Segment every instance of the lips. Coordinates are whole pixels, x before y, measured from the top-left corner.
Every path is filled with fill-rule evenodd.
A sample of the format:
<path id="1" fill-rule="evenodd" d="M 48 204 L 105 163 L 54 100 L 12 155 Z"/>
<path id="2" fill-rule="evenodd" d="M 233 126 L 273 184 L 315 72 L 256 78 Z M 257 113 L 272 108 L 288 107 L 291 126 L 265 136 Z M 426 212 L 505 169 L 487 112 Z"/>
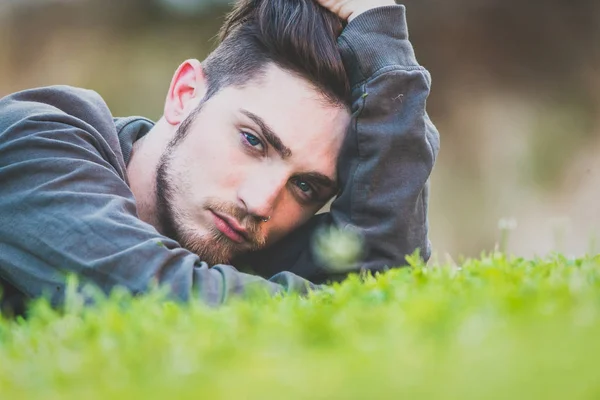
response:
<path id="1" fill-rule="evenodd" d="M 247 230 L 240 225 L 235 219 L 229 216 L 215 212 L 211 210 L 211 212 L 215 226 L 220 232 L 231 240 L 238 243 L 243 243 L 248 241 L 248 234 Z"/>

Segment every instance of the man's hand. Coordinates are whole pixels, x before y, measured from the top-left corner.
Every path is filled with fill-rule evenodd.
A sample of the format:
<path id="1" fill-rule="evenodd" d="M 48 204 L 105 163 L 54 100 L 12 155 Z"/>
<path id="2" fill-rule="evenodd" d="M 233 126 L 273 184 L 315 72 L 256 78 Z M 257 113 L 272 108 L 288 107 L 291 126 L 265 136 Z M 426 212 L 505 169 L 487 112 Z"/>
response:
<path id="1" fill-rule="evenodd" d="M 357 16 L 364 12 L 377 7 L 387 6 L 396 4 L 394 0 L 317 0 L 318 3 L 340 17 L 340 18 L 349 22 Z"/>

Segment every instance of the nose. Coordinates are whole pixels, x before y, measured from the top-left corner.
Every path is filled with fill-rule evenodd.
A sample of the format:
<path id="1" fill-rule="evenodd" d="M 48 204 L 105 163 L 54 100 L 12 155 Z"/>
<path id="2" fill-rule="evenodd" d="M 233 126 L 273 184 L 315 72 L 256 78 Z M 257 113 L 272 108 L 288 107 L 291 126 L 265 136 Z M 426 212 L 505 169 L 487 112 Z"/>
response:
<path id="1" fill-rule="evenodd" d="M 248 212 L 252 215 L 260 219 L 267 219 L 271 218 L 283 191 L 287 183 L 288 178 L 285 171 L 273 171 L 271 168 L 268 172 L 263 171 L 249 175 L 238 189 L 238 197 L 245 206 Z"/>

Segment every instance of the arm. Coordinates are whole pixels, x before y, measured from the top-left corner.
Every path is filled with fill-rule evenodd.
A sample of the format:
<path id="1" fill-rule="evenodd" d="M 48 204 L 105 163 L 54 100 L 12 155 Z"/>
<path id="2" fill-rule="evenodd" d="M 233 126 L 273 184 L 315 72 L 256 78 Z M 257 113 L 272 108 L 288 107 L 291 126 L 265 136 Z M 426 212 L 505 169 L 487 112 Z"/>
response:
<path id="1" fill-rule="evenodd" d="M 220 265 L 210 268 L 195 255 L 182 248 L 174 241 L 162 236 L 151 226 L 137 218 L 134 198 L 127 184 L 117 143 L 108 143 L 117 136 L 99 132 L 114 128 L 110 114 L 101 101 L 87 92 L 74 92 L 41 89 L 20 93 L 0 100 L 0 277 L 30 298 L 49 295 L 55 305 L 63 300 L 65 289 L 65 274 L 77 274 L 81 283 L 92 283 L 107 293 L 116 286 L 124 287 L 135 294 L 144 293 L 156 283 L 169 286 L 173 299 L 186 300 L 198 297 L 210 304 L 218 304 L 249 289 L 265 290 L 274 293 L 290 290 L 306 290 L 307 282 L 290 273 L 279 274 L 270 281 L 237 272 L 232 266 Z M 59 110 L 66 102 L 70 102 L 71 114 Z"/>
<path id="2" fill-rule="evenodd" d="M 306 225 L 269 250 L 249 256 L 247 261 L 261 274 L 275 273 L 283 266 L 300 275 L 314 281 L 322 281 L 335 277 L 314 254 L 311 244 L 315 231 L 325 225 L 333 225 L 341 229 L 350 229 L 360 234 L 365 246 L 364 257 L 355 265 L 349 266 L 350 272 L 365 268 L 374 271 L 405 264 L 405 256 L 419 249 L 423 258 L 428 259 L 430 255 L 427 214 L 428 182 L 439 148 L 439 135 L 426 113 L 426 103 L 430 88 L 430 74 L 416 62 L 412 46 L 408 39 L 404 7 L 393 5 L 366 10 L 359 15 L 354 14 L 338 41 L 339 46 L 352 88 L 352 122 L 338 162 L 338 176 L 342 188 L 329 213 L 317 215 Z"/>

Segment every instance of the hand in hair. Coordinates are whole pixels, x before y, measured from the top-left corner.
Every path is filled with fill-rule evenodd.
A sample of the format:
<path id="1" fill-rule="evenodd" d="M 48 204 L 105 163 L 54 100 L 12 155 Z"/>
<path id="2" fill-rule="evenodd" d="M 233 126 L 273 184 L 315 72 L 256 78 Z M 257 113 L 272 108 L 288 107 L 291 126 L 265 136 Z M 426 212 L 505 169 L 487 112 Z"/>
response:
<path id="1" fill-rule="evenodd" d="M 391 5 L 395 5 L 396 4 L 394 0 L 315 0 L 321 5 L 334 13 L 344 20 L 350 21 L 360 14 L 373 8 Z"/>

